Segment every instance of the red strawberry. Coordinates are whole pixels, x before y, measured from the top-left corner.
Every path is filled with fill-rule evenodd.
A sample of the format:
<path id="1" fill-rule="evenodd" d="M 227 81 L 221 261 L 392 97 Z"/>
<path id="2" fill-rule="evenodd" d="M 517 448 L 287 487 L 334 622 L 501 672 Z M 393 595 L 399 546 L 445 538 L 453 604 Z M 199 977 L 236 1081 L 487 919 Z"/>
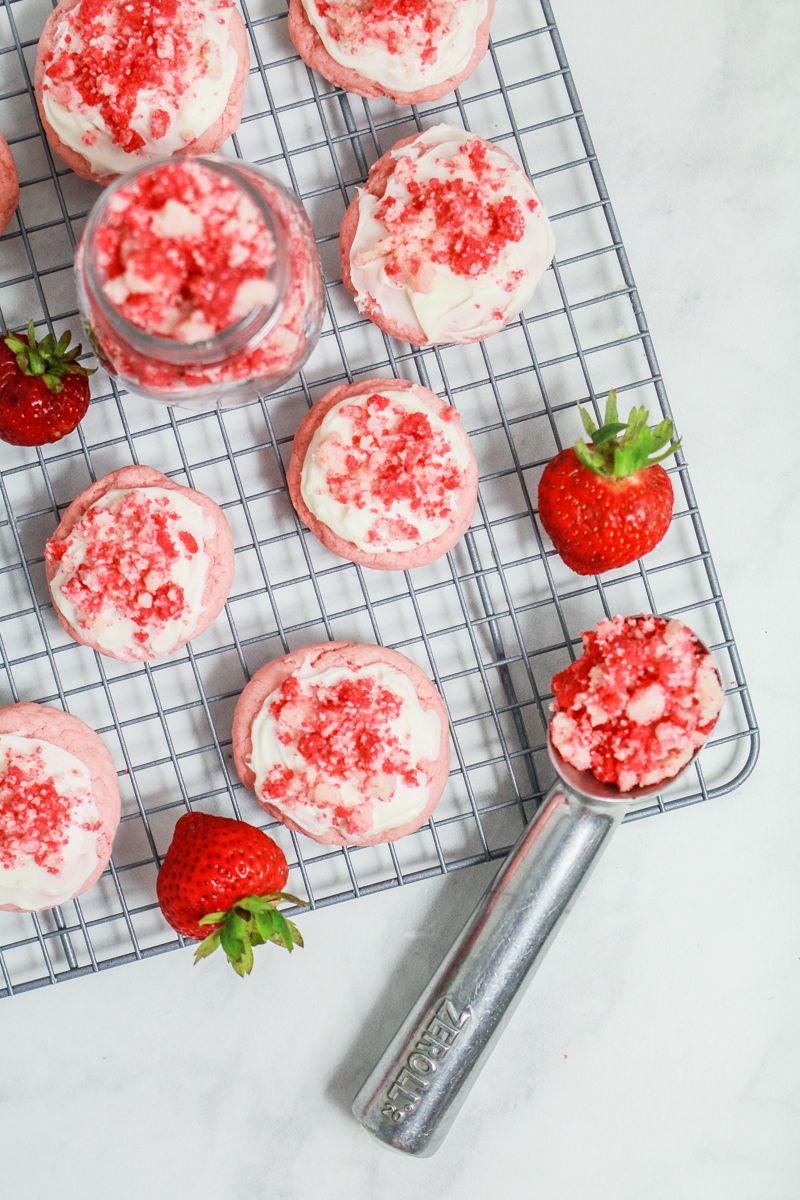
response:
<path id="1" fill-rule="evenodd" d="M 80 344 L 68 350 L 71 335 L 66 331 L 56 344 L 51 333 L 37 343 L 32 320 L 26 334 L 10 334 L 0 341 L 0 438 L 14 445 L 35 446 L 56 442 L 74 430 L 87 411 L 90 395 L 87 377 L 94 372 L 75 361 L 81 352 Z"/>
<path id="2" fill-rule="evenodd" d="M 658 463 L 673 453 L 681 443 L 673 441 L 673 422 L 665 419 L 652 429 L 647 424 L 649 415 L 645 407 L 633 408 L 626 422 L 619 422 L 615 391 L 608 398 L 603 426 L 599 428 L 581 407 L 581 418 L 591 442 L 578 441 L 573 449 L 562 451 L 547 465 L 540 481 L 538 495 L 540 520 L 566 565 L 580 575 L 598 574 L 628 564 L 652 550 L 665 535 L 671 520 L 674 497 L 670 478 Z"/>
<path id="3" fill-rule="evenodd" d="M 253 946 L 270 941 L 291 950 L 304 942 L 298 928 L 277 909 L 278 902 L 306 903 L 281 891 L 288 877 L 287 861 L 279 846 L 259 829 L 244 822 L 197 812 L 180 817 L 157 880 L 157 897 L 164 916 L 171 926 L 188 938 L 204 939 L 195 954 L 195 962 L 211 954 L 221 944 L 234 970 L 241 976 L 251 973 L 253 962 Z"/>

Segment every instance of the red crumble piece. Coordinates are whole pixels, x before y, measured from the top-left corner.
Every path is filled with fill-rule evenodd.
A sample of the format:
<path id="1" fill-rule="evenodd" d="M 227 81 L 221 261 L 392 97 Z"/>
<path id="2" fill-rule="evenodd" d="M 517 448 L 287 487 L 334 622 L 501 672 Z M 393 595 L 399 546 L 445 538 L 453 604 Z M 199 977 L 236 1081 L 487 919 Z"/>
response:
<path id="1" fill-rule="evenodd" d="M 317 11 L 326 22 L 329 35 L 333 40 L 351 45 L 381 44 L 392 56 L 407 52 L 410 43 L 422 61 L 428 64 L 436 62 L 438 55 L 438 40 L 444 25 L 443 15 L 451 17 L 452 3 L 443 3 L 439 0 L 372 0 L 331 4 L 323 0 L 317 0 Z"/>
<path id="2" fill-rule="evenodd" d="M 712 731 L 724 700 L 721 684 L 710 654 L 687 626 L 661 617 L 614 617 L 583 634 L 584 652 L 578 660 L 553 678 L 554 705 L 550 733 L 552 743 L 565 761 L 626 793 L 635 787 L 647 787 L 672 778 L 687 764 Z"/>

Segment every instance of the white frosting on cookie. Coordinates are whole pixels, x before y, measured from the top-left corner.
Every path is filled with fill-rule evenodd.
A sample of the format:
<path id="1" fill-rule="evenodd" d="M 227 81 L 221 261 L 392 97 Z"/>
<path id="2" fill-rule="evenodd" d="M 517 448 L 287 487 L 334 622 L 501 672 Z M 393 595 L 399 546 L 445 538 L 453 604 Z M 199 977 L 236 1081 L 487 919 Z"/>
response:
<path id="1" fill-rule="evenodd" d="M 324 838 L 332 830 L 369 837 L 410 823 L 426 810 L 430 794 L 428 779 L 417 765 L 438 758 L 442 723 L 435 710 L 423 708 L 412 680 L 389 664 L 374 663 L 358 667 L 336 666 L 321 671 L 306 662 L 292 676 L 299 684 L 297 696 L 275 717 L 273 705 L 281 700 L 281 688 L 274 690 L 265 700 L 252 725 L 252 749 L 250 764 L 254 773 L 256 794 L 312 835 Z M 412 783 L 400 771 L 379 767 L 373 771 L 353 767 L 348 737 L 353 725 L 347 715 L 339 726 L 335 712 L 328 722 L 328 741 L 342 748 L 342 757 L 349 766 L 335 773 L 319 763 L 299 749 L 308 733 L 308 712 L 313 725 L 321 701 L 331 703 L 331 689 L 346 680 L 372 680 L 400 702 L 397 715 L 368 724 L 381 739 L 381 746 L 416 777 Z M 285 785 L 270 787 L 270 781 L 285 776 Z"/>
<path id="2" fill-rule="evenodd" d="M 456 415 L 449 421 L 442 418 L 410 390 L 390 388 L 346 398 L 328 410 L 306 450 L 301 477 L 301 494 L 309 510 L 339 537 L 367 552 L 408 552 L 435 540 L 448 530 L 455 519 L 471 457 Z M 433 435 L 419 456 L 411 433 L 406 444 L 411 451 L 408 468 L 400 470 L 397 460 L 404 448 L 400 425 L 412 414 L 423 414 Z M 381 411 L 374 411 L 377 398 Z"/>
<path id="3" fill-rule="evenodd" d="M 27 911 L 37 911 L 64 903 L 76 895 L 95 871 L 98 860 L 98 846 L 103 834 L 88 769 L 80 759 L 59 746 L 40 739 L 0 733 L 0 906 L 12 906 Z"/>
<path id="4" fill-rule="evenodd" d="M 202 616 L 210 566 L 204 543 L 215 535 L 213 522 L 199 505 L 184 493 L 173 489 L 150 487 L 109 490 L 85 512 L 54 556 L 52 543 L 48 543 L 48 556 L 58 564 L 50 585 L 53 604 L 69 624 L 92 645 L 114 656 L 125 650 L 144 660 L 165 655 L 191 636 Z M 138 528 L 125 528 L 119 518 L 126 498 L 138 494 L 146 499 L 151 511 Z M 156 519 L 162 519 L 174 552 L 162 558 L 157 547 Z M 137 608 L 134 617 L 121 610 L 109 586 L 118 572 L 121 579 L 119 593 Z M 172 589 L 179 587 L 183 592 L 183 604 L 175 605 Z M 125 581 L 139 580 L 142 590 L 125 588 Z M 161 599 L 170 615 L 165 619 L 158 614 Z"/>
<path id="5" fill-rule="evenodd" d="M 350 254 L 352 280 L 359 309 L 368 311 L 370 302 L 376 303 L 388 324 L 413 333 L 417 344 L 478 341 L 500 330 L 528 304 L 554 253 L 554 237 L 538 193 L 521 168 L 503 152 L 462 129 L 441 124 L 426 131 L 409 144 L 391 152 L 396 165 L 381 199 L 362 188 L 358 193 L 359 219 Z M 510 208 L 516 240 L 507 240 L 488 269 L 454 270 L 445 253 L 435 257 L 445 236 L 459 246 L 460 227 L 442 233 L 435 220 L 433 203 L 418 212 L 420 191 L 433 181 L 433 187 L 478 188 L 489 207 L 503 201 Z M 469 155 L 476 143 L 486 150 L 478 173 Z M 474 222 L 475 245 L 481 249 L 481 223 Z M 470 233 L 469 216 L 462 227 L 465 236 Z M 390 230 L 382 216 L 395 225 Z"/>
<path id="6" fill-rule="evenodd" d="M 179 152 L 221 118 L 229 99 L 238 64 L 237 54 L 229 40 L 232 5 L 214 0 L 179 0 L 180 27 L 188 41 L 179 81 L 166 65 L 162 84 L 156 88 L 149 84 L 140 89 L 127 127 L 144 142 L 137 147 L 120 145 L 99 104 L 88 104 L 70 78 L 70 70 L 63 65 L 70 55 L 79 54 L 94 45 L 100 53 L 109 53 L 118 20 L 114 4 L 110 4 L 100 23 L 90 28 L 84 21 L 81 3 L 64 12 L 56 28 L 53 59 L 48 65 L 42 81 L 42 102 L 48 122 L 64 144 L 86 158 L 96 175 L 122 173 L 140 164 Z M 174 22 L 165 20 L 157 45 L 141 46 L 138 53 L 156 55 L 171 63 L 175 52 L 174 38 L 179 35 Z M 98 90 L 112 96 L 119 83 L 114 77 L 98 80 Z M 153 119 L 156 112 L 164 113 L 164 117 L 154 128 Z"/>
<path id="7" fill-rule="evenodd" d="M 304 10 L 329 55 L 339 64 L 393 92 L 410 93 L 441 84 L 465 71 L 473 56 L 478 32 L 487 15 L 489 0 L 430 0 L 418 14 L 405 18 L 391 11 L 385 16 L 375 16 L 372 3 L 356 4 L 349 0 L 302 0 Z"/>

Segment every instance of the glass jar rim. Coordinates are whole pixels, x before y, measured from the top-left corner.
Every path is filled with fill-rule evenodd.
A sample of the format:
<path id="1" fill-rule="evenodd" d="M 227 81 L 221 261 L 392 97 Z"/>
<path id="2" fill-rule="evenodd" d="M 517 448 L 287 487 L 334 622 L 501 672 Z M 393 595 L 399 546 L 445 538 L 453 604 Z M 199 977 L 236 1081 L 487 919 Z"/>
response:
<path id="1" fill-rule="evenodd" d="M 81 237 L 83 268 L 92 302 L 97 305 L 104 319 L 113 324 L 123 339 L 146 357 L 174 365 L 211 364 L 247 349 L 256 339 L 260 340 L 273 329 L 282 313 L 286 283 L 287 266 L 272 209 L 261 192 L 244 174 L 244 169 L 257 170 L 242 160 L 213 155 L 180 155 L 153 160 L 127 172 L 108 185 L 92 207 Z M 124 316 L 107 297 L 97 269 L 96 257 L 93 253 L 85 254 L 85 248 L 95 237 L 116 194 L 142 175 L 153 173 L 166 166 L 187 163 L 199 165 L 226 178 L 235 184 L 253 204 L 272 238 L 275 251 L 273 265 L 266 277 L 276 287 L 273 303 L 259 305 L 212 337 L 198 342 L 183 342 L 147 332 Z"/>

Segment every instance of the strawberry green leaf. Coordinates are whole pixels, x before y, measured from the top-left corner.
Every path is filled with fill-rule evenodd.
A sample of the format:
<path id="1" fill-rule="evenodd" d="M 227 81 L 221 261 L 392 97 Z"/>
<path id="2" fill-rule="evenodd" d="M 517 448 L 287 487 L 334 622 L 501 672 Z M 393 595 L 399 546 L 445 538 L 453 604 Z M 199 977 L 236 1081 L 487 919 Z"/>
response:
<path id="1" fill-rule="evenodd" d="M 295 944 L 304 949 L 304 941 L 301 932 L 295 923 L 286 917 L 286 922 L 291 932 Z"/>
<path id="2" fill-rule="evenodd" d="M 584 429 L 588 437 L 593 439 L 598 427 L 590 413 L 579 404 L 579 412 Z"/>
<path id="3" fill-rule="evenodd" d="M 198 920 L 198 925 L 203 926 L 220 924 L 225 919 L 226 913 L 224 912 L 216 912 L 218 913 L 207 914 Z"/>
<path id="4" fill-rule="evenodd" d="M 604 419 L 604 425 L 618 423 L 619 421 L 617 402 L 617 390 L 611 389 L 608 394 L 606 404 Z"/>
<path id="5" fill-rule="evenodd" d="M 680 443 L 673 440 L 673 425 L 669 419 L 664 419 L 651 429 L 648 424 L 649 414 L 645 406 L 633 406 L 624 422 L 620 420 L 617 407 L 616 394 L 612 391 L 608 396 L 603 427 L 592 430 L 590 421 L 581 408 L 583 423 L 592 440 L 591 446 L 581 439 L 574 446 L 574 454 L 582 466 L 600 476 L 621 479 L 662 461 L 676 450 Z M 669 447 L 661 454 L 657 454 L 665 446 Z"/>
<path id="6" fill-rule="evenodd" d="M 628 428 L 624 423 L 616 422 L 617 423 L 606 424 L 593 435 L 593 445 L 596 447 Z"/>
<path id="7" fill-rule="evenodd" d="M 256 913 L 254 919 L 256 926 L 264 941 L 271 941 L 275 932 L 274 918 L 275 914 L 275 910 L 270 910 L 260 911 Z"/>
<path id="8" fill-rule="evenodd" d="M 67 330 L 56 343 L 53 333 L 48 332 L 39 343 L 36 338 L 34 323 L 30 321 L 25 335 L 8 334 L 2 341 L 14 353 L 17 366 L 23 375 L 42 379 L 50 391 L 57 393 L 63 389 L 62 376 L 69 374 L 87 377 L 94 373 L 96 368 L 88 368 L 76 361 L 82 351 L 79 344 L 67 350 L 71 336 Z"/>
<path id="9" fill-rule="evenodd" d="M 219 931 L 215 931 L 202 941 L 195 951 L 194 960 L 195 964 L 204 958 L 209 956 L 215 952 L 221 943 L 221 937 Z"/>
<path id="10" fill-rule="evenodd" d="M 244 944 L 242 939 L 234 934 L 225 922 L 220 929 L 221 944 L 228 958 L 232 962 L 240 957 L 243 951 Z"/>
<path id="11" fill-rule="evenodd" d="M 282 943 L 288 951 L 292 951 L 294 947 L 294 942 L 291 930 L 286 919 L 277 909 L 273 914 L 273 922 L 275 929 L 275 936 L 272 940 L 279 944 Z"/>

